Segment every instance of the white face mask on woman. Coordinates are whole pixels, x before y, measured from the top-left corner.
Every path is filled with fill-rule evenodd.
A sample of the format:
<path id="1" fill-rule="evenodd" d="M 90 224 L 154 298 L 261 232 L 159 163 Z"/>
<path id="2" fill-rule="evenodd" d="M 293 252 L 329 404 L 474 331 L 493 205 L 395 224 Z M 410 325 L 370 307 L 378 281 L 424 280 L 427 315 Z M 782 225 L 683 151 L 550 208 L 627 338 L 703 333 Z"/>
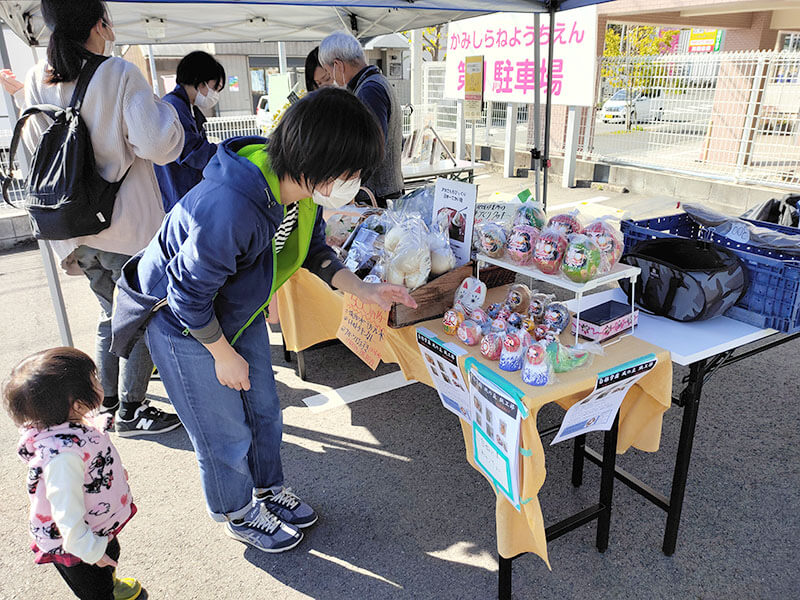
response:
<path id="1" fill-rule="evenodd" d="M 313 191 L 312 198 L 315 203 L 325 208 L 334 209 L 338 209 L 352 201 L 358 192 L 361 186 L 361 178 L 356 178 L 348 180 L 343 180 L 338 177 L 335 181 L 329 194 L 325 195 L 317 190 Z"/>
<path id="2" fill-rule="evenodd" d="M 206 94 L 204 94 L 198 91 L 195 100 L 195 105 L 202 109 L 209 110 L 213 108 L 219 101 L 219 92 L 211 88 L 208 88 Z"/>
<path id="3" fill-rule="evenodd" d="M 115 35 L 112 26 L 107 22 L 103 18 L 102 24 L 103 28 L 109 31 L 111 35 L 111 40 L 107 39 L 103 35 L 104 43 L 103 56 L 110 57 L 113 53 L 114 48 L 115 44 Z"/>

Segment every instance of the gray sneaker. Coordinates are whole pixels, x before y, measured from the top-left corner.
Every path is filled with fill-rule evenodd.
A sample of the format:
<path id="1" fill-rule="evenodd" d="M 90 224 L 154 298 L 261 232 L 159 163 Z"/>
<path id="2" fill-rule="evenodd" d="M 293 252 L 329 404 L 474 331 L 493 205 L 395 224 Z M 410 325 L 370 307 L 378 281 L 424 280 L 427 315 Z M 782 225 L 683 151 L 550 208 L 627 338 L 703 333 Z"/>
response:
<path id="1" fill-rule="evenodd" d="M 281 520 L 298 528 L 303 528 L 311 526 L 318 520 L 318 516 L 312 508 L 292 492 L 291 488 L 282 487 L 254 494 L 255 500 L 271 512 L 278 516 Z"/>
<path id="2" fill-rule="evenodd" d="M 225 524 L 226 533 L 233 538 L 268 553 L 280 553 L 291 549 L 298 545 L 303 538 L 303 534 L 295 527 L 280 520 L 276 515 L 265 508 L 261 504 L 255 503 L 240 523 L 229 521 Z"/>

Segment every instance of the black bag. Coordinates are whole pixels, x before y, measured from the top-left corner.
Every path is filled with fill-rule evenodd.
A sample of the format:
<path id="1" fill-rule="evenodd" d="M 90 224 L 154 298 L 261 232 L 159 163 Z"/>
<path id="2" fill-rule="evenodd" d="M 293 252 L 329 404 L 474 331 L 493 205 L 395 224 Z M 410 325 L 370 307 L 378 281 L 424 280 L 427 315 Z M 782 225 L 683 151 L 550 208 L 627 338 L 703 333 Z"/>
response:
<path id="1" fill-rule="evenodd" d="M 28 118 L 36 114 L 46 114 L 53 122 L 42 136 L 32 158 L 32 164 L 24 187 L 23 206 L 31 217 L 35 238 L 57 240 L 95 234 L 109 227 L 117 192 L 127 173 L 118 182 L 110 183 L 104 180 L 97 171 L 94 153 L 88 130 L 80 115 L 80 109 L 89 83 L 95 71 L 107 57 L 93 55 L 85 63 L 78 78 L 69 106 L 63 109 L 49 104 L 31 106 L 24 111 L 16 124 L 9 152 L 9 168 L 7 173 L 1 175 L 4 201 L 13 206 L 7 190 L 13 179 L 13 159 L 19 143 L 23 127 Z"/>
<path id="2" fill-rule="evenodd" d="M 637 304 L 646 311 L 678 321 L 691 321 L 707 319 L 722 314 L 730 308 L 744 295 L 747 285 L 746 271 L 736 255 L 729 249 L 709 242 L 679 238 L 661 238 L 640 242 L 621 258 L 621 262 L 640 267 L 641 273 L 635 284 L 635 299 Z M 631 300 L 630 280 L 620 280 L 620 286 Z"/>

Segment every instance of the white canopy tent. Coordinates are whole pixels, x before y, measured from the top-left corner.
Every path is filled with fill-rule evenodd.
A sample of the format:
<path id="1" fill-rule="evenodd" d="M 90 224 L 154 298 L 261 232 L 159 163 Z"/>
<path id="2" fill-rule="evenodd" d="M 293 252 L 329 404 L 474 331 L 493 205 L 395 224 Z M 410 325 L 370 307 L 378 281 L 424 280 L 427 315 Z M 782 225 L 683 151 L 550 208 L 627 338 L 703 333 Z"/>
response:
<path id="1" fill-rule="evenodd" d="M 347 1 L 322 0 L 111 0 L 107 2 L 113 21 L 118 44 L 199 43 L 245 41 L 318 41 L 334 30 L 347 29 L 359 38 L 414 29 L 493 12 L 550 12 L 601 3 L 608 0 L 354 0 Z M 14 0 L 0 3 L 0 16 L 14 32 L 30 45 L 46 45 L 49 34 L 41 16 L 38 1 Z"/>
<path id="2" fill-rule="evenodd" d="M 415 29 L 495 12 L 550 13 L 551 25 L 556 12 L 611 1 L 600 0 L 290 0 L 107 0 L 118 44 L 189 43 L 275 41 L 318 41 L 333 31 L 346 30 L 361 38 Z M 31 46 L 45 46 L 49 37 L 49 31 L 43 21 L 38 0 L 11 0 L 0 2 L 0 18 L 18 36 Z M 39 241 L 62 342 L 72 346 L 72 338 L 54 260 L 48 243 Z M 538 173 L 539 163 L 543 168 L 543 199 L 546 203 L 551 97 L 548 89 L 545 120 L 544 152 L 540 152 L 538 138 L 532 151 L 532 162 Z M 4 68 L 10 68 L 4 37 L 0 36 L 0 56 Z M 554 36 L 551 35 L 548 56 L 548 73 L 552 68 Z M 535 62 L 538 80 L 539 58 Z M 535 117 L 538 121 L 538 95 Z M 10 106 L 9 117 L 14 117 Z"/>

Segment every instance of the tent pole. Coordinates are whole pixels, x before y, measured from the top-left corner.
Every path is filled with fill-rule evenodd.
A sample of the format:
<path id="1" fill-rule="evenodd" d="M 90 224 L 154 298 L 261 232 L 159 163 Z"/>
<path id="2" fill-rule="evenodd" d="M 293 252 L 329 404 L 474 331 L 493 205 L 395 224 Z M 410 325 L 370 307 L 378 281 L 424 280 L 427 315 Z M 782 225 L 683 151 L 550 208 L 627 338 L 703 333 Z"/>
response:
<path id="1" fill-rule="evenodd" d="M 66 346 L 72 346 L 73 342 L 57 270 L 53 257 L 50 242 L 46 240 L 38 240 L 38 244 L 42 258 L 46 277 L 60 335 L 62 344 Z M 12 97 L 4 90 L 3 95 L 5 100 L 9 121 L 12 131 L 18 118 L 18 112 Z M 0 60 L 4 69 L 12 69 L 2 26 L 0 28 Z M 17 157 L 20 165 L 25 172 L 29 167 L 26 151 L 21 147 Z"/>
<path id="2" fill-rule="evenodd" d="M 152 85 L 153 90 L 155 95 L 160 97 L 158 79 L 158 75 L 156 70 L 156 66 L 155 59 L 153 51 L 153 44 L 148 44 L 149 63 Z"/>
<path id="3" fill-rule="evenodd" d="M 285 42 L 281 41 L 277 43 L 278 55 L 279 67 L 279 71 L 282 75 L 288 72 L 287 59 Z"/>
<path id="4" fill-rule="evenodd" d="M 552 97 L 552 70 L 554 50 L 554 34 L 556 9 L 554 3 L 551 2 L 550 7 L 548 50 L 547 81 L 547 95 L 545 111 L 544 152 L 543 159 L 543 206 L 546 210 L 547 205 L 548 187 L 548 174 L 550 158 L 550 140 Z"/>
<path id="5" fill-rule="evenodd" d="M 534 199 L 538 202 L 542 201 L 540 188 L 541 150 L 541 98 L 538 88 L 534 98 L 534 112 L 533 116 L 534 128 L 534 147 L 532 151 L 532 164 L 534 171 L 535 184 L 534 191 Z M 538 12 L 534 14 L 534 30 L 536 42 L 534 46 L 535 80 L 538 84 L 541 80 L 540 31 L 540 15 Z"/>

